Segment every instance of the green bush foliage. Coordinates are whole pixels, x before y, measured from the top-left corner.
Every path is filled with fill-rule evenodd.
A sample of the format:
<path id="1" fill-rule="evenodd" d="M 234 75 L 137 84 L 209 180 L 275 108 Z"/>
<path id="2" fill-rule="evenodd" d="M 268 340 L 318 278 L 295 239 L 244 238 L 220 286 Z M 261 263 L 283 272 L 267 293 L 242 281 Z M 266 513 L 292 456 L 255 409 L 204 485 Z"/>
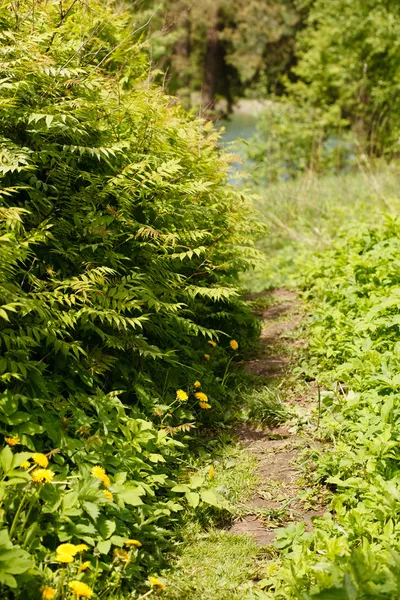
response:
<path id="1" fill-rule="evenodd" d="M 161 589 L 162 581 L 144 579 L 157 572 L 180 511 L 199 502 L 218 504 L 214 495 L 199 481 L 191 482 L 187 494 L 175 486 L 178 473 L 184 478 L 187 432 L 198 424 L 208 426 L 229 419 L 232 397 L 226 370 L 257 329 L 234 284 L 235 276 L 256 256 L 249 237 L 256 227 L 243 194 L 226 185 L 228 158 L 217 150 L 217 135 L 210 124 L 190 118 L 174 100 L 148 84 L 149 68 L 132 14 L 114 2 L 76 1 L 64 7 L 62 2 L 24 0 L 18 4 L 5 2 L 0 10 L 0 178 L 0 432 L 7 441 L 0 455 L 1 476 L 0 589 L 1 598 L 84 598 L 85 583 L 103 598 L 136 597 L 150 588 Z"/>
<path id="2" fill-rule="evenodd" d="M 388 160 L 398 156 L 398 142 L 400 131 L 400 108 L 398 91 L 400 70 L 399 45 L 400 34 L 399 3 L 395 0 L 299 0 L 297 4 L 303 10 L 304 26 L 296 35 L 296 61 L 289 75 L 281 79 L 286 92 L 281 101 L 267 108 L 249 150 L 250 157 L 261 164 L 254 172 L 260 179 L 291 178 L 306 171 L 329 174 L 353 167 L 356 156 L 383 157 Z"/>
<path id="3" fill-rule="evenodd" d="M 394 600 L 400 596 L 399 473 L 399 371 L 400 351 L 399 328 L 399 280 L 398 261 L 400 241 L 400 226 L 398 218 L 388 218 L 382 226 L 372 227 L 353 226 L 339 238 L 333 248 L 310 260 L 304 275 L 307 297 L 313 308 L 313 316 L 310 325 L 310 357 L 303 370 L 308 377 L 317 379 L 324 390 L 321 396 L 321 436 L 327 440 L 317 461 L 317 475 L 332 489 L 331 514 L 315 520 L 312 532 L 306 532 L 302 522 L 278 535 L 277 547 L 282 551 L 280 561 L 270 565 L 266 587 L 270 589 L 267 598 L 310 598 L 347 600 L 376 598 Z"/>
<path id="4" fill-rule="evenodd" d="M 357 150 L 352 135 L 344 129 L 332 127 L 331 113 L 337 111 L 329 111 L 307 104 L 298 104 L 284 97 L 282 100 L 268 103 L 257 124 L 256 134 L 252 138 L 247 151 L 248 157 L 255 163 L 252 172 L 252 179 L 257 183 L 267 183 L 292 180 L 305 173 L 322 174 L 333 174 L 352 167 L 356 163 L 355 154 Z M 342 125 L 346 126 L 346 122 L 342 120 Z"/>

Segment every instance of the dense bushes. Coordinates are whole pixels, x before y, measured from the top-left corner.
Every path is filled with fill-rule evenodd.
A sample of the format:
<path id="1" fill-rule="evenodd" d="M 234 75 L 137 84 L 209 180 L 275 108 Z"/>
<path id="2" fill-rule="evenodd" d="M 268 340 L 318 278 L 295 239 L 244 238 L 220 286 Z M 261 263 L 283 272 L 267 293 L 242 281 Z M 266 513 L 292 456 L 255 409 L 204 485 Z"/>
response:
<path id="1" fill-rule="evenodd" d="M 400 16 L 398 2 L 390 0 L 302 0 L 297 3 L 304 9 L 305 25 L 296 37 L 297 54 L 296 63 L 291 72 L 283 81 L 286 92 L 282 102 L 267 108 L 258 128 L 258 134 L 250 145 L 250 156 L 260 163 L 260 168 L 254 172 L 261 178 L 271 179 L 278 175 L 288 178 L 309 170 L 318 173 L 338 172 L 352 166 L 356 155 L 389 159 L 399 156 L 398 142 L 400 129 L 400 108 L 398 91 L 400 68 L 399 50 Z"/>
<path id="2" fill-rule="evenodd" d="M 377 598 L 393 600 L 400 596 L 399 566 L 400 562 L 399 508 L 400 481 L 399 460 L 399 366 L 400 362 L 399 311 L 399 276 L 398 261 L 400 242 L 399 219 L 388 219 L 385 225 L 373 228 L 354 226 L 339 238 L 334 247 L 310 262 L 305 273 L 306 296 L 312 304 L 314 314 L 310 332 L 310 356 L 304 372 L 308 377 L 317 379 L 324 390 L 322 397 L 321 435 L 328 441 L 317 461 L 317 475 L 334 491 L 331 504 L 332 516 L 316 519 L 311 533 L 305 532 L 303 523 L 291 529 L 282 547 L 281 570 L 277 570 L 277 563 L 270 566 L 271 597 L 278 598 L 362 599 Z"/>
<path id="3" fill-rule="evenodd" d="M 134 585 L 158 569 L 167 537 L 184 503 L 216 502 L 212 495 L 195 491 L 203 485 L 196 479 L 181 503 L 182 490 L 174 488 L 178 469 L 185 466 L 182 436 L 196 424 L 222 422 L 229 414 L 230 392 L 226 385 L 226 366 L 237 349 L 229 340 L 238 339 L 242 349 L 255 327 L 233 284 L 236 275 L 254 255 L 249 242 L 253 224 L 243 195 L 226 185 L 227 159 L 216 150 L 217 136 L 210 125 L 190 119 L 174 101 L 147 84 L 148 69 L 130 13 L 110 3 L 73 2 L 66 8 L 55 2 L 42 3 L 27 1 L 1 7 L 0 68 L 1 177 L 0 236 L 0 430 L 8 441 L 0 456 L 3 477 L 0 546 L 0 582 L 2 597 L 45 598 L 79 596 L 79 589 L 70 580 L 87 582 L 102 598 L 135 596 Z M 83 555 L 75 546 L 86 545 Z M 147 585 L 162 586 L 153 579 Z M 55 552 L 61 542 L 69 544 Z"/>

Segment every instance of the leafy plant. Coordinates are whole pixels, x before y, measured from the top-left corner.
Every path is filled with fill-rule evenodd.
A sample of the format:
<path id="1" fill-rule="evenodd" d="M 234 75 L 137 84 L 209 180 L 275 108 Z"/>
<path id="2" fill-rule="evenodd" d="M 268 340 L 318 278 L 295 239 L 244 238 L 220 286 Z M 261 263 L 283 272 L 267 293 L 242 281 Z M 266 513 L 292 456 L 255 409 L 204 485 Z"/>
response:
<path id="1" fill-rule="evenodd" d="M 372 598 L 393 599 L 398 597 L 400 586 L 399 573 L 400 539 L 398 530 L 399 460 L 398 442 L 399 332 L 397 320 L 399 279 L 397 266 L 400 232 L 398 218 L 387 218 L 384 224 L 374 227 L 348 226 L 331 249 L 309 260 L 304 276 L 305 296 L 311 304 L 314 313 L 310 323 L 309 358 L 302 368 L 307 377 L 317 379 L 327 390 L 321 396 L 322 417 L 320 424 L 320 435 L 333 443 L 324 448 L 317 460 L 317 477 L 332 489 L 331 514 L 315 520 L 312 532 L 290 541 L 290 530 L 276 544 L 281 548 L 280 567 L 268 582 L 270 598 L 298 598 L 300 593 L 306 598 Z"/>
<path id="2" fill-rule="evenodd" d="M 134 17 L 117 2 L 73 2 L 66 8 L 62 3 L 25 0 L 17 5 L 7 2 L 0 10 L 0 122 L 1 126 L 0 287 L 0 431 L 6 442 L 1 454 L 2 475 L 0 520 L 6 546 L 10 542 L 11 569 L 6 561 L 0 587 L 3 598 L 66 598 L 95 593 L 102 598 L 121 597 L 137 588 L 137 596 L 163 587 L 155 576 L 165 563 L 164 554 L 181 511 L 194 500 L 173 490 L 188 461 L 188 433 L 197 426 L 224 422 L 234 395 L 221 382 L 232 353 L 228 342 L 235 336 L 245 349 L 257 328 L 235 285 L 236 274 L 255 259 L 251 236 L 257 228 L 244 195 L 226 184 L 227 157 L 217 150 L 218 136 L 210 124 L 190 118 L 174 100 L 148 85 L 148 65 Z M 199 503 L 219 504 L 199 485 Z M 218 344 L 218 359 L 204 360 L 213 340 Z M 209 407 L 202 406 L 194 384 L 198 380 Z"/>

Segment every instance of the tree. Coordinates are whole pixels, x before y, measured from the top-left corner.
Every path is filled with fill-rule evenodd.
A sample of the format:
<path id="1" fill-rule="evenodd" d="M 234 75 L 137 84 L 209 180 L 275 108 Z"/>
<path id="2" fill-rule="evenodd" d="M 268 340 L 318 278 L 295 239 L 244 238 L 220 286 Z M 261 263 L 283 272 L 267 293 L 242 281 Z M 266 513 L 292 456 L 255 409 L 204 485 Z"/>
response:
<path id="1" fill-rule="evenodd" d="M 217 98 L 225 98 L 229 111 L 235 99 L 260 85 L 263 95 L 272 90 L 280 92 L 282 88 L 279 82 L 280 75 L 288 72 L 294 61 L 294 34 L 301 24 L 301 13 L 294 7 L 294 0 L 206 0 L 196 3 L 191 0 L 173 0 L 162 5 L 149 27 L 149 36 L 154 64 L 166 74 L 166 84 L 169 91 L 187 99 L 191 92 L 196 91 L 201 94 L 201 103 L 204 109 L 213 107 Z M 163 33 L 162 38 L 155 33 L 160 29 Z M 147 4 L 147 15 L 151 7 Z"/>

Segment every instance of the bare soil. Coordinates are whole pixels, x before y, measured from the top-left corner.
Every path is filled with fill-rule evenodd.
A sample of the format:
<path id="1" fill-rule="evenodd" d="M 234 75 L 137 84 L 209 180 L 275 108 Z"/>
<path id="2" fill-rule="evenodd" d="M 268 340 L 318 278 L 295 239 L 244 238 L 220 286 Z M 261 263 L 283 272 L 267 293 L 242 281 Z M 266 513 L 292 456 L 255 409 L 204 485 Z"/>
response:
<path id="1" fill-rule="evenodd" d="M 259 430 L 247 425 L 241 425 L 236 432 L 243 446 L 257 457 L 259 479 L 261 483 L 251 499 L 243 504 L 243 515 L 234 522 L 230 530 L 234 534 L 249 534 L 262 546 L 270 545 L 274 541 L 276 528 L 287 525 L 291 522 L 305 522 L 307 530 L 311 529 L 313 517 L 324 514 L 323 500 L 315 497 L 313 493 L 307 494 L 307 472 L 309 464 L 305 457 L 307 450 L 318 447 L 319 443 L 313 439 L 313 420 L 312 413 L 315 406 L 317 393 L 316 386 L 311 384 L 308 390 L 299 392 L 297 388 L 291 389 L 292 370 L 295 365 L 295 351 L 303 343 L 293 335 L 300 325 L 303 316 L 300 303 L 295 293 L 285 289 L 279 289 L 262 294 L 254 295 L 251 299 L 256 301 L 258 307 L 261 303 L 260 317 L 262 321 L 261 344 L 260 352 L 256 359 L 249 361 L 246 365 L 247 371 L 253 375 L 273 384 L 281 383 L 287 394 L 289 403 L 300 406 L 304 415 L 302 419 L 309 423 L 308 427 L 299 427 L 293 422 L 268 430 Z"/>

